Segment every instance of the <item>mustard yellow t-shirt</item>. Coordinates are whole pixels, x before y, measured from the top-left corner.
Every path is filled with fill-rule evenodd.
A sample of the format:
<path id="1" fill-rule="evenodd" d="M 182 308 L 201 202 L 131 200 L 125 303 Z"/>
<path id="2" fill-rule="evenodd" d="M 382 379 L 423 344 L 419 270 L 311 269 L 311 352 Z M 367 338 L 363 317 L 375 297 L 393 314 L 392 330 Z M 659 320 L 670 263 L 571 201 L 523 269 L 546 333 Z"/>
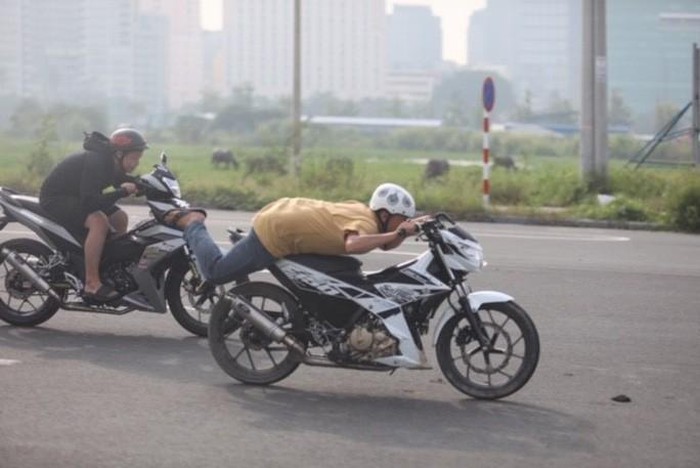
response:
<path id="1" fill-rule="evenodd" d="M 253 228 L 261 242 L 272 255 L 279 258 L 289 255 L 306 253 L 336 255 L 345 254 L 345 238 L 348 233 L 369 234 L 379 234 L 379 227 L 374 212 L 364 204 L 356 201 L 351 201 L 336 203 L 304 198 L 282 198 L 263 207 L 253 219 Z"/>

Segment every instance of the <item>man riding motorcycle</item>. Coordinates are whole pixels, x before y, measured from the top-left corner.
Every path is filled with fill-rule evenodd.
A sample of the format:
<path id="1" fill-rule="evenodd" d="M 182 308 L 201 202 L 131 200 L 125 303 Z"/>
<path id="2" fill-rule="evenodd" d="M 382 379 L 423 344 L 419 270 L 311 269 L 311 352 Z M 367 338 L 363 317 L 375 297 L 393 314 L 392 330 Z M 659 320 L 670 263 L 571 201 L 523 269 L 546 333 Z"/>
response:
<path id="1" fill-rule="evenodd" d="M 99 303 L 108 302 L 118 297 L 118 293 L 109 286 L 102 284 L 99 273 L 99 266 L 103 249 L 108 235 L 112 230 L 116 236 L 126 233 L 128 226 L 128 215 L 115 204 L 120 199 L 136 193 L 138 187 L 125 176 L 136 168 L 148 144 L 141 133 L 131 127 L 114 130 L 109 139 L 97 132 L 87 135 L 83 145 L 85 151 L 69 155 L 54 168 L 42 184 L 39 198 L 41 206 L 52 219 L 63 226 L 80 240 L 84 241 L 85 275 L 84 298 Z M 111 186 L 117 189 L 103 194 L 104 189 Z"/>
<path id="2" fill-rule="evenodd" d="M 412 219 L 416 211 L 414 199 L 406 189 L 395 184 L 385 183 L 376 188 L 368 205 L 355 201 L 334 203 L 306 198 L 283 198 L 269 204 L 260 210 L 253 220 L 253 225 L 249 234 L 224 255 L 208 233 L 204 224 L 206 215 L 200 210 L 173 210 L 166 218 L 166 222 L 184 230 L 184 235 L 198 262 L 206 279 L 217 284 L 225 283 L 267 267 L 280 258 L 295 254 L 314 254 L 337 255 L 366 253 L 376 248 L 387 250 L 398 247 L 409 233 L 415 233 L 420 219 Z"/>

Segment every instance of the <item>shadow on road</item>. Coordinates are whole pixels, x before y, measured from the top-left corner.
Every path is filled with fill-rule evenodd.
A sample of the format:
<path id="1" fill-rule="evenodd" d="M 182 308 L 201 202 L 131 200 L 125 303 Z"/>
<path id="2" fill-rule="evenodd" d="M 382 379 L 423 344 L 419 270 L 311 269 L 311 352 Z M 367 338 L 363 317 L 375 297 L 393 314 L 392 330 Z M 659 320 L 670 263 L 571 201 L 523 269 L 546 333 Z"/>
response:
<path id="1" fill-rule="evenodd" d="M 503 401 L 493 402 L 466 399 L 449 402 L 401 396 L 385 396 L 292 389 L 279 386 L 269 387 L 253 387 L 236 384 L 225 386 L 235 402 L 245 409 L 261 416 L 251 424 L 272 436 L 277 431 L 282 438 L 287 431 L 309 431 L 321 434 L 330 433 L 364 443 L 411 448 L 433 448 L 438 450 L 475 451 L 492 451 L 534 456 L 552 452 L 553 447 L 558 451 L 591 453 L 594 446 L 590 439 L 593 429 L 590 424 L 570 415 L 531 405 Z"/>
<path id="2" fill-rule="evenodd" d="M 110 369 L 179 381 L 190 381 L 210 375 L 216 365 L 211 357 L 205 340 L 191 336 L 179 338 L 169 338 L 145 334 L 141 335 L 118 335 L 101 332 L 77 332 L 53 329 L 46 327 L 23 328 L 8 326 L 0 326 L 0 346 L 37 352 L 41 359 L 54 360 L 71 360 L 82 361 Z"/>
<path id="3" fill-rule="evenodd" d="M 39 327 L 25 329 L 0 325 L 0 347 L 40 353 L 40 359 L 82 361 L 105 368 L 176 382 L 201 382 L 201 386 L 220 390 L 229 406 L 218 410 L 225 413 L 235 413 L 256 429 L 284 439 L 289 431 L 304 431 L 321 434 L 331 434 L 366 444 L 378 444 L 405 449 L 418 448 L 432 448 L 440 450 L 500 452 L 526 456 L 542 456 L 557 451 L 587 453 L 594 451 L 593 435 L 594 429 L 591 424 L 572 415 L 537 406 L 505 401 L 491 402 L 468 399 L 445 401 L 403 394 L 392 396 L 337 390 L 330 391 L 321 381 L 317 387 L 305 380 L 298 389 L 282 385 L 257 387 L 234 383 L 221 384 L 220 373 L 210 354 L 205 340 L 192 337 L 170 338 L 145 334 L 133 336 L 117 335 L 101 332 L 76 332 Z M 328 370 L 328 379 L 333 379 L 333 371 Z"/>

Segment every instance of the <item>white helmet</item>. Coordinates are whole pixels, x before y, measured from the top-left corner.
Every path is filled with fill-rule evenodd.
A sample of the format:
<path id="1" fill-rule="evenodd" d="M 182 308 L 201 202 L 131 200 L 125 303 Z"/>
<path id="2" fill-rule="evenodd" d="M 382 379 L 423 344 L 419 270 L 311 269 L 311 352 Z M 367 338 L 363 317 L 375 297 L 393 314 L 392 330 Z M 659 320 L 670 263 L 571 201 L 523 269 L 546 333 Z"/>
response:
<path id="1" fill-rule="evenodd" d="M 402 187 L 392 183 L 384 183 L 377 187 L 372 195 L 369 204 L 370 209 L 374 211 L 385 209 L 391 214 L 399 214 L 410 218 L 415 216 L 416 211 L 414 199 L 408 191 Z"/>

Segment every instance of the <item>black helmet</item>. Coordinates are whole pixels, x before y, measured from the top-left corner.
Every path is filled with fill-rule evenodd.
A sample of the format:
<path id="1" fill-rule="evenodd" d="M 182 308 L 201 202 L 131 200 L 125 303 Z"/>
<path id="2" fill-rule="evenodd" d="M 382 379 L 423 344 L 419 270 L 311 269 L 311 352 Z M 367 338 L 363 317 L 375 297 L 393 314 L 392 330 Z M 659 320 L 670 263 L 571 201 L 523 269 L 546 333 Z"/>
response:
<path id="1" fill-rule="evenodd" d="M 110 142 L 114 150 L 126 153 L 132 151 L 142 151 L 148 148 L 148 144 L 142 134 L 137 130 L 130 128 L 122 128 L 114 131 L 110 137 Z"/>

